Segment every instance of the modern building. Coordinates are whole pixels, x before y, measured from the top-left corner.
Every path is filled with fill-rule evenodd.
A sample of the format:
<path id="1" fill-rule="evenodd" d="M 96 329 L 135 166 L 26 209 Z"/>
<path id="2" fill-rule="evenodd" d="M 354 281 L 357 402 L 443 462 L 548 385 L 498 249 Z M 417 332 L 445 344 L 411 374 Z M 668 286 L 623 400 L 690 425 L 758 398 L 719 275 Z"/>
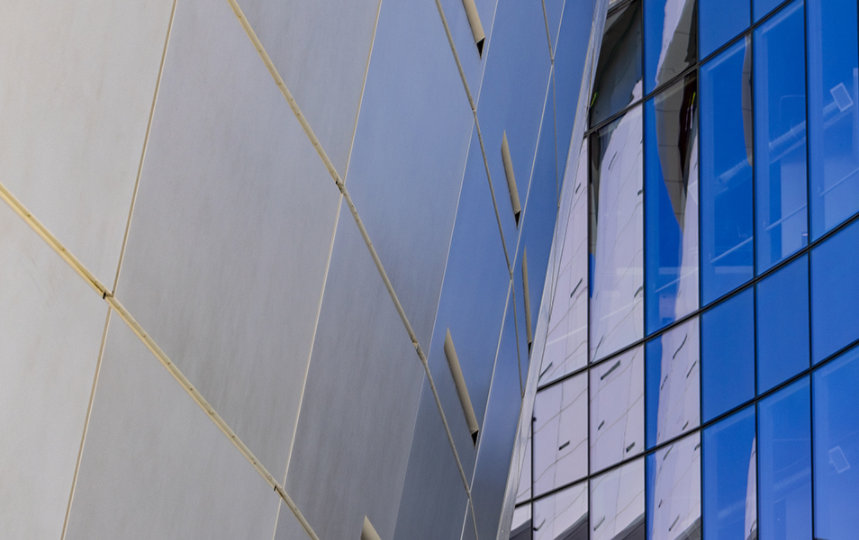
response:
<path id="1" fill-rule="evenodd" d="M 528 377 L 536 398 L 525 400 L 520 437 L 528 440 L 517 453 L 505 509 L 514 508 L 510 539 L 850 539 L 859 531 L 859 160 L 859 84 L 856 1 L 852 0 L 630 0 L 613 2 L 607 12 L 585 135 L 570 146 L 579 161 L 566 169 L 560 216 L 546 285 L 551 303 Z"/>

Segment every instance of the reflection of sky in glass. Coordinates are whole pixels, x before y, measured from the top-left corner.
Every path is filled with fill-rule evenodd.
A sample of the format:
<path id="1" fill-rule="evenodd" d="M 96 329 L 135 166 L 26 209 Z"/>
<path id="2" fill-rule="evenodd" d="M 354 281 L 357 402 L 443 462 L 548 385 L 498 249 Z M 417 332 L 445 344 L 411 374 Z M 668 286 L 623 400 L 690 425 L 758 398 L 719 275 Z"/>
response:
<path id="1" fill-rule="evenodd" d="M 811 436 L 810 429 L 809 380 L 805 378 L 759 402 L 760 518 L 760 540 L 803 540 L 812 537 L 811 514 Z"/>
<path id="2" fill-rule="evenodd" d="M 752 142 L 750 80 L 751 57 L 745 41 L 741 41 L 701 68 L 700 81 L 701 107 L 701 184 L 702 300 L 706 304 L 751 278 L 753 274 L 753 226 L 751 148 Z"/>
<path id="3" fill-rule="evenodd" d="M 643 451 L 644 419 L 643 347 L 638 347 L 600 364 L 590 371 L 590 392 L 591 396 L 590 417 L 590 460 L 591 471 L 597 471 Z"/>
<path id="4" fill-rule="evenodd" d="M 587 401 L 588 397 L 587 374 L 585 373 L 543 390 L 537 394 L 534 406 L 534 495 L 536 496 L 573 481 L 586 476 L 588 460 L 587 447 Z"/>
<path id="5" fill-rule="evenodd" d="M 664 333 L 646 344 L 646 397 L 647 425 L 646 438 L 648 448 L 668 440 L 684 432 L 695 428 L 700 424 L 699 351 L 699 323 L 697 317 Z"/>
<path id="6" fill-rule="evenodd" d="M 859 336 L 859 222 L 858 220 L 812 250 L 811 261 L 812 290 L 811 294 L 812 336 L 813 362 L 819 361 L 849 344 Z"/>
<path id="7" fill-rule="evenodd" d="M 758 273 L 774 264 L 807 244 L 806 183 L 806 111 L 804 62 L 800 61 L 804 53 L 803 3 L 796 2 L 756 29 L 754 35 L 755 148 L 755 188 Z"/>
<path id="8" fill-rule="evenodd" d="M 648 538 L 656 540 L 700 538 L 701 516 L 701 488 L 700 465 L 701 453 L 700 434 L 695 433 L 646 457 Z"/>
<path id="9" fill-rule="evenodd" d="M 666 82 L 680 73 L 697 59 L 697 28 L 695 18 L 695 0 L 644 0 L 645 45 L 645 93 L 648 93 L 657 86 Z"/>
<path id="10" fill-rule="evenodd" d="M 543 385 L 587 364 L 587 315 L 588 311 L 587 240 L 587 145 L 585 140 L 580 150 L 577 170 L 567 171 L 573 178 L 566 179 L 571 185 L 571 200 L 565 203 L 570 207 L 566 223 L 559 224 L 556 242 L 562 241 L 559 269 L 550 312 L 548 333 L 538 383 Z"/>
<path id="11" fill-rule="evenodd" d="M 703 515 L 704 537 L 708 540 L 732 540 L 753 538 L 757 531 L 756 512 L 756 468 L 755 407 L 750 407 L 704 430 L 703 477 Z"/>
<path id="12" fill-rule="evenodd" d="M 854 213 L 859 210 L 859 74 L 857 58 L 857 5 L 855 0 L 822 0 L 809 2 L 807 7 L 808 57 L 808 112 L 809 116 L 811 225 L 812 237 L 817 238 Z"/>
<path id="13" fill-rule="evenodd" d="M 702 380 L 703 418 L 707 421 L 753 397 L 755 392 L 754 381 L 754 305 L 753 290 L 747 289 L 702 315 Z"/>
<path id="14" fill-rule="evenodd" d="M 757 284 L 756 309 L 758 392 L 764 392 L 781 382 L 809 367 L 809 311 L 808 288 L 808 256 L 803 256 Z"/>
<path id="15" fill-rule="evenodd" d="M 813 379 L 814 413 L 814 448 L 815 538 L 830 539 L 854 538 L 859 527 L 859 513 L 856 508 L 859 497 L 859 392 L 859 348 L 855 347 L 840 358 L 827 365 L 815 374 Z"/>
<path id="16" fill-rule="evenodd" d="M 645 125 L 646 177 L 645 181 L 646 227 L 646 328 L 649 333 L 698 308 L 698 179 L 697 94 L 696 77 L 692 75 L 679 82 L 645 104 Z"/>
<path id="17" fill-rule="evenodd" d="M 640 338 L 643 332 L 643 267 L 642 160 L 642 110 L 639 105 L 619 119 L 592 136 L 590 142 L 591 166 L 591 201 L 590 248 L 591 260 L 590 347 L 592 360 L 599 359 Z M 640 97 L 640 83 L 636 88 L 636 94 Z"/>
<path id="18" fill-rule="evenodd" d="M 591 540 L 610 540 L 616 538 L 628 538 L 633 539 L 644 538 L 644 459 L 641 458 L 597 477 L 591 481 L 591 536 Z"/>
<path id="19" fill-rule="evenodd" d="M 584 482 L 575 486 L 563 490 L 553 495 L 535 502 L 534 507 L 534 540 L 550 540 L 561 539 L 582 540 L 587 538 L 588 496 L 588 483 Z"/>
<path id="20" fill-rule="evenodd" d="M 749 26 L 750 9 L 749 0 L 699 0 L 700 57 L 704 58 Z"/>

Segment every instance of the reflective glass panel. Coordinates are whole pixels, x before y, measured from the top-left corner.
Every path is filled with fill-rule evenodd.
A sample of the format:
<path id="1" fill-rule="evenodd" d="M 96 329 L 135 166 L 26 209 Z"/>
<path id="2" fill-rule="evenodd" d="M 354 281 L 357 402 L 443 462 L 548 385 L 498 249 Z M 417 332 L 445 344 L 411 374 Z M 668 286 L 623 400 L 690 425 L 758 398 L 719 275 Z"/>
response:
<path id="1" fill-rule="evenodd" d="M 590 111 L 591 125 L 595 125 L 642 97 L 642 39 L 641 2 L 632 2 L 619 9 L 606 18 L 604 33 L 595 79 Z"/>
<path id="2" fill-rule="evenodd" d="M 677 442 L 662 448 L 646 457 L 648 538 L 654 540 L 701 539 L 701 454 L 700 433 L 695 433 Z"/>
<path id="3" fill-rule="evenodd" d="M 754 20 L 757 21 L 766 15 L 785 0 L 753 0 L 754 16 Z M 829 0 L 822 0 L 827 1 Z"/>
<path id="4" fill-rule="evenodd" d="M 749 0 L 699 0 L 700 57 L 704 58 L 744 30 L 749 26 L 750 8 Z"/>
<path id="5" fill-rule="evenodd" d="M 754 31 L 755 153 L 755 187 L 758 272 L 763 271 L 807 244 L 806 121 L 804 51 L 803 3 L 796 1 Z"/>
<path id="6" fill-rule="evenodd" d="M 804 540 L 812 537 L 811 514 L 811 445 L 809 391 L 809 380 L 805 378 L 759 402 L 759 484 L 760 507 L 759 539 L 764 540 Z"/>
<path id="7" fill-rule="evenodd" d="M 646 178 L 645 182 L 646 226 L 646 326 L 648 334 L 698 308 L 698 194 L 697 80 L 693 73 L 645 104 L 645 124 Z"/>
<path id="8" fill-rule="evenodd" d="M 703 414 L 705 422 L 754 397 L 754 305 L 753 291 L 749 289 L 733 297 L 702 315 L 702 354 Z"/>
<path id="9" fill-rule="evenodd" d="M 744 39 L 701 68 L 700 83 L 701 105 L 701 186 L 702 300 L 706 304 L 753 277 L 753 237 L 752 170 L 751 165 L 752 145 L 751 92 L 750 82 L 751 66 L 750 49 Z"/>
<path id="10" fill-rule="evenodd" d="M 814 486 L 815 502 L 814 515 L 815 537 L 822 539 L 843 539 L 854 538 L 859 528 L 859 513 L 856 508 L 859 497 L 859 392 L 859 348 L 854 348 L 820 370 L 813 375 L 814 469 Z"/>
<path id="11" fill-rule="evenodd" d="M 638 347 L 609 360 L 590 369 L 590 393 L 591 397 L 590 416 L 590 461 L 591 471 L 597 471 L 644 451 L 644 400 L 643 347 Z"/>
<path id="12" fill-rule="evenodd" d="M 533 414 L 534 420 L 533 444 L 534 460 L 534 495 L 536 496 L 581 478 L 587 475 L 588 453 L 588 399 L 587 374 L 583 373 L 542 390 L 536 395 Z"/>
<path id="13" fill-rule="evenodd" d="M 757 356 L 758 392 L 764 392 L 781 382 L 809 367 L 808 258 L 803 256 L 757 284 L 756 294 Z"/>
<path id="14" fill-rule="evenodd" d="M 695 20 L 696 0 L 644 0 L 645 46 L 645 93 L 649 93 L 656 87 L 670 80 L 696 61 L 697 57 L 697 24 Z"/>
<path id="15" fill-rule="evenodd" d="M 591 492 L 590 496 L 592 513 L 590 526 L 591 540 L 612 540 L 620 538 L 628 540 L 644 540 L 645 536 L 644 466 L 644 457 L 597 477 L 591 481 Z"/>
<path id="16" fill-rule="evenodd" d="M 812 340 L 813 362 L 819 361 L 848 345 L 859 337 L 859 221 L 856 221 L 812 250 L 811 259 L 812 292 L 811 296 L 812 308 Z"/>
<path id="17" fill-rule="evenodd" d="M 559 539 L 584 540 L 588 538 L 588 483 L 586 481 L 534 502 L 534 540 L 552 540 Z"/>
<path id="18" fill-rule="evenodd" d="M 859 80 L 857 54 L 857 3 L 853 0 L 821 0 L 808 2 L 807 11 L 808 53 L 808 114 L 809 118 L 811 226 L 812 238 L 817 238 L 859 210 Z"/>
<path id="19" fill-rule="evenodd" d="M 697 317 L 664 333 L 646 344 L 646 404 L 647 426 L 646 435 L 648 448 L 668 440 L 700 425 L 699 322 Z"/>
<path id="20" fill-rule="evenodd" d="M 755 414 L 754 407 L 749 407 L 704 430 L 703 475 L 703 537 L 709 540 L 724 540 L 755 539 L 757 531 L 756 506 L 756 459 Z"/>
<path id="21" fill-rule="evenodd" d="M 513 514 L 510 530 L 510 540 L 529 540 L 533 539 L 532 532 L 531 504 L 525 504 L 525 505 L 515 508 Z"/>
<path id="22" fill-rule="evenodd" d="M 592 361 L 604 357 L 641 337 L 643 332 L 643 285 L 642 140 L 642 110 L 639 105 L 619 119 L 592 135 L 590 141 L 590 160 L 591 166 L 590 205 L 590 344 Z"/>

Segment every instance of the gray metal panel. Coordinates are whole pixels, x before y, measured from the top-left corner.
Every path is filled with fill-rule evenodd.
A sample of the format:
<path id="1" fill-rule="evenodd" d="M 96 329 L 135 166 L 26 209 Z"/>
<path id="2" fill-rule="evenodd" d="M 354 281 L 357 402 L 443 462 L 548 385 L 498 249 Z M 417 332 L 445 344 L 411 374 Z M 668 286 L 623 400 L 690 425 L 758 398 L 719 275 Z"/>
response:
<path id="1" fill-rule="evenodd" d="M 0 521 L 4 537 L 12 538 L 58 538 L 61 532 L 85 420 L 107 310 L 100 297 L 4 203 L 0 203 L 0 314 L 0 428 L 3 434 L 0 446 Z"/>
<path id="2" fill-rule="evenodd" d="M 463 174 L 473 118 L 439 17 L 433 1 L 415 2 L 385 2 L 382 8 L 346 184 L 383 262 L 421 344 L 426 347 L 430 340 Z"/>
<path id="3" fill-rule="evenodd" d="M 67 539 L 118 538 L 271 538 L 279 497 L 124 323 L 114 317 L 111 323 L 70 516 Z"/>
<path id="4" fill-rule="evenodd" d="M 275 539 L 296 540 L 305 540 L 309 538 L 308 534 L 300 524 L 290 509 L 282 501 L 279 507 L 276 527 L 275 532 Z"/>
<path id="5" fill-rule="evenodd" d="M 414 430 L 424 372 L 416 353 L 351 215 L 345 207 L 341 215 L 307 382 L 286 484 L 287 489 L 321 538 L 358 538 L 365 514 L 383 538 L 393 537 Z"/>
<path id="6" fill-rule="evenodd" d="M 99 2 L 57 2 L 50 0 L 4 0 L 0 26 L 0 109 L 4 121 L 0 125 L 0 178 L 98 278 L 109 285 L 113 283 L 168 26 L 172 0 L 130 1 L 110 6 Z"/>
<path id="7" fill-rule="evenodd" d="M 228 4 L 192 0 L 179 3 L 118 292 L 118 297 L 278 479 L 283 475 L 294 430 L 340 195 Z"/>
<path id="8" fill-rule="evenodd" d="M 353 134 L 380 0 L 278 0 L 240 0 L 242 9 L 338 171 L 344 175 Z"/>
<path id="9" fill-rule="evenodd" d="M 491 47 L 488 58 L 484 82 L 480 96 L 478 113 L 486 154 L 508 250 L 513 258 L 519 231 L 514 219 L 501 152 L 502 139 L 505 131 L 508 139 L 520 202 L 525 202 L 538 138 L 541 118 L 546 97 L 550 71 L 550 60 L 546 37 L 545 22 L 541 4 L 537 2 L 499 2 Z"/>
<path id="10" fill-rule="evenodd" d="M 467 502 L 467 496 L 434 399 L 428 385 L 425 380 L 421 393 L 421 398 L 404 487 L 400 500 L 399 514 L 394 538 L 406 540 L 457 538 L 463 525 L 463 508 Z"/>
<path id="11" fill-rule="evenodd" d="M 462 0 L 441 0 L 441 4 L 452 35 L 457 54 L 463 68 L 472 97 L 476 101 L 480 92 L 487 57 L 492 41 L 492 33 L 498 0 L 475 0 L 475 2 L 486 37 L 483 48 L 482 57 L 478 52 Z"/>
<path id="12" fill-rule="evenodd" d="M 509 277 L 477 136 L 473 134 L 472 140 L 454 228 L 429 357 L 429 364 L 466 473 L 470 477 L 476 453 L 474 443 L 466 426 L 461 404 L 457 396 L 443 348 L 446 331 L 450 330 L 478 422 L 483 420 L 509 290 Z"/>

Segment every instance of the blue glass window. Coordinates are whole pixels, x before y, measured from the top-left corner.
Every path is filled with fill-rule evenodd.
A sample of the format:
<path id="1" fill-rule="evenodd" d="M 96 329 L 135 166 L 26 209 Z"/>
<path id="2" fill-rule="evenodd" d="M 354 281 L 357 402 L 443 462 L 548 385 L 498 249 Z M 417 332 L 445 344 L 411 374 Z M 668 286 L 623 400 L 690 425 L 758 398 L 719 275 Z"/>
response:
<path id="1" fill-rule="evenodd" d="M 751 69 L 750 49 L 745 40 L 730 48 L 701 68 L 700 84 L 701 104 L 701 215 L 702 301 L 706 304 L 753 277 L 753 228 L 751 148 L 752 144 L 751 93 L 750 79 Z"/>
<path id="2" fill-rule="evenodd" d="M 697 21 L 695 20 L 696 0 L 644 0 L 645 44 L 645 92 L 649 93 L 657 86 L 667 82 L 694 63 L 697 57 Z"/>
<path id="3" fill-rule="evenodd" d="M 809 385 L 808 379 L 804 378 L 760 402 L 758 414 L 759 428 L 759 486 L 760 508 L 759 536 L 760 540 L 804 540 L 812 537 L 811 500 L 811 451 Z"/>
<path id="4" fill-rule="evenodd" d="M 744 30 L 749 26 L 750 8 L 749 0 L 699 0 L 699 21 L 700 57 L 704 58 Z"/>
<path id="5" fill-rule="evenodd" d="M 677 442 L 662 448 L 646 457 L 646 475 L 647 539 L 658 540 L 670 538 L 679 539 L 700 538 L 701 514 L 700 470 L 701 448 L 699 433 L 695 433 Z"/>
<path id="6" fill-rule="evenodd" d="M 733 540 L 754 538 L 757 529 L 756 514 L 756 460 L 755 415 L 754 407 L 749 407 L 704 430 L 703 443 L 703 510 L 704 538 L 708 540 Z"/>
<path id="7" fill-rule="evenodd" d="M 645 104 L 645 124 L 646 178 L 645 182 L 646 226 L 646 327 L 649 334 L 698 308 L 698 188 L 697 87 L 696 77 L 692 74 Z"/>
<path id="8" fill-rule="evenodd" d="M 840 358 L 825 366 L 814 374 L 813 383 L 814 458 L 815 520 L 815 537 L 823 539 L 840 539 L 855 538 L 859 527 L 859 513 L 856 508 L 859 497 L 859 392 L 859 348 L 854 348 Z"/>
<path id="9" fill-rule="evenodd" d="M 812 340 L 813 362 L 819 361 L 848 345 L 859 337 L 859 220 L 812 250 L 811 261 L 812 291 L 811 295 L 812 309 Z"/>
<path id="10" fill-rule="evenodd" d="M 589 143 L 591 159 L 590 190 L 590 259 L 591 263 L 590 284 L 590 351 L 592 360 L 598 360 L 642 337 L 644 316 L 643 309 L 644 286 L 643 281 L 643 189 L 642 106 L 636 106 L 623 116 L 592 135 Z"/>
<path id="11" fill-rule="evenodd" d="M 642 86 L 642 31 L 641 2 L 632 2 L 616 11 L 606 19 L 599 60 L 594 81 L 594 89 L 591 100 L 590 115 L 591 125 L 595 125 L 621 110 L 626 106 L 643 97 Z"/>
<path id="12" fill-rule="evenodd" d="M 753 0 L 754 16 L 754 20 L 757 21 L 766 15 L 785 0 Z"/>
<path id="13" fill-rule="evenodd" d="M 702 315 L 702 356 L 703 412 L 705 422 L 754 397 L 754 300 L 752 290 L 746 290 L 728 300 Z"/>
<path id="14" fill-rule="evenodd" d="M 700 423 L 700 398 L 699 323 L 698 318 L 694 318 L 650 340 L 645 346 L 646 365 L 646 443 L 648 448 L 671 439 L 684 432 L 696 428 Z"/>
<path id="15" fill-rule="evenodd" d="M 758 271 L 761 272 L 807 244 L 806 173 L 806 109 L 805 88 L 803 2 L 794 2 L 754 31 L 755 153 L 755 186 Z"/>
<path id="16" fill-rule="evenodd" d="M 758 392 L 764 392 L 781 382 L 809 367 L 809 311 L 808 288 L 808 258 L 803 256 L 765 279 L 758 284 L 756 305 Z"/>
<path id="17" fill-rule="evenodd" d="M 859 210 L 859 95 L 859 85 L 857 71 L 857 6 L 856 0 L 821 0 L 809 2 L 807 10 L 808 50 L 808 105 L 810 156 L 810 194 L 812 238 L 817 238 Z"/>

